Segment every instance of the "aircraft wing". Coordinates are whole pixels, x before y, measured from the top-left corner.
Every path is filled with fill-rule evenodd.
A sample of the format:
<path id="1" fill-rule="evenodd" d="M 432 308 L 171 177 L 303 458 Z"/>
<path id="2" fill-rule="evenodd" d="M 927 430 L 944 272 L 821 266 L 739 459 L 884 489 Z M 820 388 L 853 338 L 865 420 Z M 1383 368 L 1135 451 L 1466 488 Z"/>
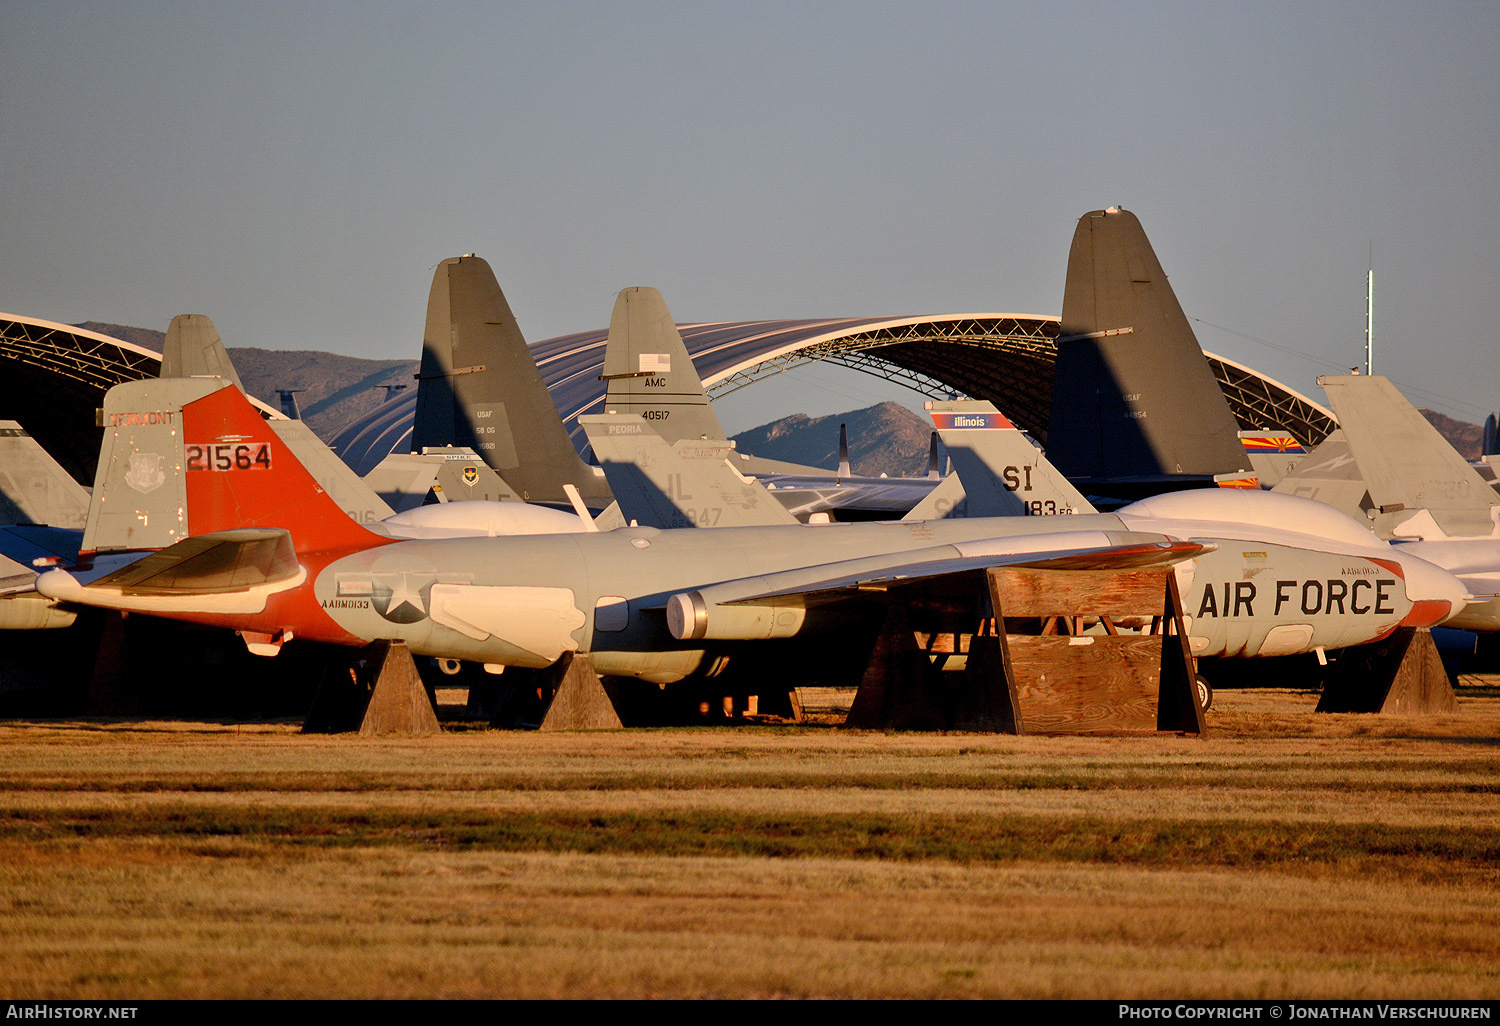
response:
<path id="1" fill-rule="evenodd" d="M 1458 573 L 1454 574 L 1476 601 L 1488 601 L 1500 597 L 1500 572 L 1484 572 L 1482 573 Z"/>
<path id="2" fill-rule="evenodd" d="M 895 588 L 937 588 L 950 583 L 955 576 L 1000 567 L 1070 570 L 1136 569 L 1172 565 L 1211 550 L 1213 546 L 1170 539 L 1165 536 L 1087 531 L 1055 533 L 953 544 L 867 557 L 713 584 L 698 590 L 671 595 L 666 606 L 669 627 L 677 639 L 751 639 L 779 636 L 771 621 L 800 627 L 800 615 L 809 607 L 844 601 L 861 592 L 879 593 Z M 781 615 L 790 609 L 796 610 L 790 621 Z"/>
<path id="3" fill-rule="evenodd" d="M 288 531 L 271 528 L 247 528 L 194 536 L 115 568 L 101 566 L 93 572 L 54 570 L 37 577 L 37 591 L 50 598 L 109 608 L 147 612 L 195 611 L 214 612 L 257 612 L 264 608 L 267 595 L 295 587 L 305 579 L 307 573 L 297 560 Z"/>

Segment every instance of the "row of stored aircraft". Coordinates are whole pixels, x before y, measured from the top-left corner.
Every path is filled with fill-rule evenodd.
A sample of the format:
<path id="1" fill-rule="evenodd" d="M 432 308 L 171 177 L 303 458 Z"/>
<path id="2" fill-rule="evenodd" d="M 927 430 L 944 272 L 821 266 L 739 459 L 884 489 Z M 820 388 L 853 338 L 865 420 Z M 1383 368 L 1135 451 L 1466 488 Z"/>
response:
<path id="1" fill-rule="evenodd" d="M 486 264 L 469 256 L 439 266 L 429 307 L 418 430 L 424 449 L 406 464 L 475 476 L 492 471 L 509 498 L 565 500 L 574 512 L 521 513 L 523 502 L 452 503 L 394 513 L 295 422 L 265 420 L 240 391 L 207 318 L 177 319 L 167 347 L 207 374 L 117 385 L 104 405 L 105 442 L 83 532 L 34 582 L 33 603 L 118 609 L 237 630 L 255 653 L 272 654 L 294 637 L 356 647 L 381 639 L 404 641 L 415 654 L 502 667 L 545 668 L 567 655 L 587 655 L 598 672 L 657 683 L 795 676 L 810 683 L 857 681 L 875 629 L 894 597 L 950 588 L 997 566 L 1079 570 L 1171 566 L 1183 596 L 1190 647 L 1195 656 L 1258 657 L 1337 649 L 1467 616 L 1466 626 L 1495 629 L 1495 494 L 1486 485 L 1445 507 L 1434 488 L 1419 488 L 1413 503 L 1377 502 L 1374 520 L 1396 543 L 1377 536 L 1366 513 L 1403 474 L 1388 470 L 1389 447 L 1364 451 L 1367 422 L 1343 409 L 1372 402 L 1370 380 L 1325 383 L 1346 424 L 1343 441 L 1377 480 L 1344 507 L 1363 519 L 1299 493 L 1315 490 L 1314 455 L 1270 490 L 1202 488 L 1159 494 L 1104 513 L 988 403 L 934 403 L 931 414 L 957 471 L 945 480 L 855 482 L 843 474 L 747 460 L 726 442 L 659 293 L 629 289 L 617 299 L 606 360 L 607 414 L 581 419 L 600 467 L 585 465 L 574 450 L 537 462 L 554 424 L 565 441 L 555 408 L 539 409 L 535 366 L 511 384 L 473 372 L 516 356 L 463 348 L 515 323 Z M 1196 427 L 1184 429 L 1176 408 L 1203 386 L 1183 383 L 1171 393 L 1140 387 L 1101 409 L 1132 424 L 1137 444 L 1176 446 L 1167 457 L 1204 481 L 1242 479 L 1252 466 L 1236 434 L 1230 470 L 1220 472 L 1199 450 L 1225 441 L 1193 400 Z M 1099 210 L 1082 218 L 1070 260 L 1068 305 L 1151 250 L 1133 215 Z M 1125 318 L 1084 340 L 1095 376 L 1119 362 L 1114 339 L 1187 324 L 1157 268 L 1155 289 L 1094 288 L 1095 316 Z M 1150 473 L 1079 474 L 1088 486 L 1150 486 Z M 903 518 L 857 523 L 833 521 L 843 511 L 870 516 L 882 503 L 906 504 Z M 1423 465 L 1409 439 L 1397 449 Z M 1083 248 L 1091 271 L 1074 274 Z M 398 495 L 420 491 L 420 473 Z"/>

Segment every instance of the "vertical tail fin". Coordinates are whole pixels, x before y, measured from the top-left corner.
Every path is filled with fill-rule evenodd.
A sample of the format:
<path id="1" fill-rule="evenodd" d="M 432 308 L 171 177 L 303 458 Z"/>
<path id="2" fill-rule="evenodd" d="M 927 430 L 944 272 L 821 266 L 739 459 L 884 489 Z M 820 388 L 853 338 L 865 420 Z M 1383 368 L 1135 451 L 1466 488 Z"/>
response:
<path id="1" fill-rule="evenodd" d="M 580 459 L 565 431 L 556 407 L 488 262 L 471 255 L 443 261 L 437 268 L 429 297 L 412 445 L 414 451 L 447 446 L 468 447 L 479 453 L 522 497 L 533 501 L 566 502 L 562 484 L 573 483 L 587 502 L 603 504 L 609 497 L 603 479 Z"/>
<path id="2" fill-rule="evenodd" d="M 1307 454 L 1307 450 L 1290 432 L 1283 430 L 1263 430 L 1259 431 L 1239 431 L 1238 437 L 1259 483 L 1268 488 L 1274 488 L 1286 475 L 1291 473 Z"/>
<path id="3" fill-rule="evenodd" d="M 288 449 L 343 512 L 357 523 L 370 524 L 381 521 L 393 515 L 394 510 L 369 483 L 335 455 L 319 437 L 300 419 L 265 421 Z"/>
<path id="4" fill-rule="evenodd" d="M 36 524 L 78 530 L 85 526 L 90 496 L 16 421 L 0 421 L 0 524 Z"/>
<path id="5" fill-rule="evenodd" d="M 285 417 L 291 420 L 302 420 L 302 414 L 295 394 L 305 389 L 295 388 L 276 389 L 278 394 L 281 411 Z"/>
<path id="6" fill-rule="evenodd" d="M 287 445 L 250 404 L 240 389 L 218 378 L 199 378 L 134 381 L 110 389 L 103 408 L 105 434 L 83 548 L 85 552 L 163 548 L 189 536 L 246 527 L 280 527 L 291 532 L 297 552 L 367 546 L 385 541 L 355 524 L 301 464 Z"/>
<path id="7" fill-rule="evenodd" d="M 841 423 L 840 426 L 838 455 L 839 459 L 836 478 L 842 480 L 852 476 L 852 472 L 849 455 L 849 449 L 846 423 Z"/>
<path id="8" fill-rule="evenodd" d="M 660 292 L 654 288 L 634 287 L 619 292 L 612 312 L 602 377 L 607 382 L 606 411 L 633 415 L 645 420 L 668 443 L 687 438 L 721 441 L 727 438 Z"/>
<path id="9" fill-rule="evenodd" d="M 728 442 L 684 439 L 671 446 L 638 417 L 624 413 L 579 418 L 605 471 L 624 517 L 646 526 L 668 527 L 764 526 L 798 522 L 759 482 L 741 475 L 726 461 L 731 449 Z"/>
<path id="10" fill-rule="evenodd" d="M 1047 444 L 1052 461 L 1070 478 L 1138 477 L 1232 474 L 1251 469 L 1237 439 L 1237 423 L 1137 218 L 1127 211 L 1113 208 L 1087 213 L 1078 222 L 1069 257 Z"/>
<path id="11" fill-rule="evenodd" d="M 1490 536 L 1496 532 L 1495 513 L 1500 506 L 1500 497 L 1384 376 L 1347 375 L 1318 378 L 1338 416 L 1342 432 L 1367 487 L 1373 507 L 1383 513 L 1404 513 L 1390 529 L 1397 536 L 1471 537 Z M 1437 529 L 1420 515 L 1420 510 L 1428 512 Z"/>
<path id="12" fill-rule="evenodd" d="M 1371 502 L 1368 488 L 1342 430 L 1336 429 L 1311 450 L 1284 476 L 1270 489 L 1278 493 L 1312 499 L 1333 507 L 1362 522 L 1367 522 L 1379 533 L 1383 526 L 1388 527 Z"/>
<path id="13" fill-rule="evenodd" d="M 607 384 L 605 411 L 633 415 L 649 424 L 658 435 L 670 443 L 687 439 L 723 442 L 727 437 L 660 292 L 653 288 L 635 287 L 620 291 L 612 313 L 602 376 Z M 814 476 L 831 476 L 827 470 L 735 453 L 732 460 L 739 469 L 752 474 L 806 474 Z"/>
<path id="14" fill-rule="evenodd" d="M 188 537 L 187 491 L 182 429 L 182 406 L 227 386 L 221 378 L 173 378 L 132 382 L 116 386 L 106 394 L 102 412 L 104 432 L 88 518 L 81 546 L 83 552 L 160 549 Z"/>
<path id="15" fill-rule="evenodd" d="M 963 505 L 947 515 L 982 516 L 1048 515 L 1095 512 L 1091 504 L 1047 460 L 1043 454 L 990 403 L 979 401 L 928 402 L 927 407 L 949 454 L 964 492 Z M 929 497 L 932 503 L 954 503 L 955 495 L 947 481 Z"/>
<path id="16" fill-rule="evenodd" d="M 317 435 L 301 421 L 294 394 L 298 389 L 281 390 L 282 407 L 290 419 L 267 421 L 283 443 L 344 512 L 358 523 L 374 523 L 391 516 L 394 511 L 350 468 L 333 454 Z M 173 317 L 164 345 L 161 378 L 217 378 L 233 383 L 244 394 L 244 388 L 230 357 L 211 319 L 205 315 L 186 314 Z M 124 545 L 128 549 L 142 546 Z"/>
<path id="17" fill-rule="evenodd" d="M 182 314 L 172 319 L 164 342 L 160 378 L 216 377 L 231 383 L 243 391 L 243 385 L 211 319 L 204 315 Z"/>

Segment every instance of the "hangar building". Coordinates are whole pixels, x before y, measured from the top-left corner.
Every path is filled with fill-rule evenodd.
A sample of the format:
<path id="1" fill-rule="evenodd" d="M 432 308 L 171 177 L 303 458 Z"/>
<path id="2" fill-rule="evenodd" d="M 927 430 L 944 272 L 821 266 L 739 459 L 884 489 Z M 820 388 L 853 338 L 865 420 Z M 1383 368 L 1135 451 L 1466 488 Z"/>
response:
<path id="1" fill-rule="evenodd" d="M 677 325 L 710 396 L 722 396 L 785 370 L 817 360 L 828 361 L 904 384 L 933 398 L 967 397 L 990 400 L 1020 427 L 1044 443 L 1051 409 L 1058 317 L 989 313 L 913 317 L 724 322 Z M 1243 429 L 1285 427 L 1308 447 L 1322 440 L 1337 424 L 1332 414 L 1319 404 L 1237 362 L 1204 353 Z M 607 329 L 552 338 L 530 347 L 577 447 L 586 443 L 576 421 L 578 415 L 602 412 L 604 386 L 600 380 Z M 342 429 L 329 443 L 359 473 L 369 473 L 388 453 L 409 451 L 417 397 L 410 389 Z"/>
<path id="2" fill-rule="evenodd" d="M 911 317 L 718 322 L 678 325 L 685 343 L 712 397 L 722 396 L 784 370 L 820 359 L 907 385 L 936 399 L 957 395 L 991 400 L 1022 428 L 1044 442 L 1050 410 L 1058 318 L 1023 314 L 959 314 Z M 0 418 L 16 419 L 81 482 L 91 485 L 100 438 L 94 415 L 112 384 L 157 375 L 161 357 L 148 349 L 90 331 L 33 318 L 0 313 Z M 1336 425 L 1332 414 L 1319 404 L 1235 361 L 1205 353 L 1237 419 L 1245 429 L 1283 427 L 1306 445 L 1316 444 Z M 538 342 L 530 348 L 577 445 L 584 444 L 575 420 L 579 414 L 599 411 L 603 401 L 602 366 L 607 330 L 601 329 Z M 390 452 L 407 451 L 415 408 L 415 390 L 409 390 L 343 428 L 330 443 L 358 472 L 365 473 Z"/>

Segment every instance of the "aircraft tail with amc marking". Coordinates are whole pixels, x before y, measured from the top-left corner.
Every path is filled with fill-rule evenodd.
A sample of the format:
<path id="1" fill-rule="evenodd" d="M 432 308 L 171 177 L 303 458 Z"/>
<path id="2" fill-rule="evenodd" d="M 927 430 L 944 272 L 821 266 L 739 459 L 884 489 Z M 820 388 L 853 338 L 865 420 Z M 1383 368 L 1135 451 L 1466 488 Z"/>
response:
<path id="1" fill-rule="evenodd" d="M 602 475 L 582 461 L 564 429 L 560 415 L 489 264 L 471 255 L 442 261 L 437 267 L 429 298 L 412 444 L 413 451 L 452 446 L 474 449 L 523 499 L 535 502 L 567 502 L 563 484 L 573 484 L 589 506 L 607 506 L 611 496 Z"/>
<path id="2" fill-rule="evenodd" d="M 1051 416 L 1046 440 L 1049 457 L 1072 480 L 1233 476 L 1252 469 L 1237 436 L 1239 426 L 1137 218 L 1128 211 L 1112 208 L 1088 212 L 1079 220 L 1070 251 L 1059 336 Z"/>
<path id="3" fill-rule="evenodd" d="M 630 414 L 642 419 L 669 444 L 685 439 L 724 442 L 728 439 L 661 293 L 654 288 L 634 287 L 619 292 L 611 317 L 602 378 L 607 382 L 605 409 L 607 413 Z M 735 452 L 728 457 L 737 469 L 748 474 L 793 474 L 834 477 L 832 470 L 777 461 Z"/>
<path id="4" fill-rule="evenodd" d="M 686 438 L 721 441 L 727 438 L 660 292 L 654 288 L 634 287 L 619 292 L 611 317 L 603 371 L 607 387 L 605 407 L 610 413 L 630 414 L 645 420 L 668 444 Z"/>

